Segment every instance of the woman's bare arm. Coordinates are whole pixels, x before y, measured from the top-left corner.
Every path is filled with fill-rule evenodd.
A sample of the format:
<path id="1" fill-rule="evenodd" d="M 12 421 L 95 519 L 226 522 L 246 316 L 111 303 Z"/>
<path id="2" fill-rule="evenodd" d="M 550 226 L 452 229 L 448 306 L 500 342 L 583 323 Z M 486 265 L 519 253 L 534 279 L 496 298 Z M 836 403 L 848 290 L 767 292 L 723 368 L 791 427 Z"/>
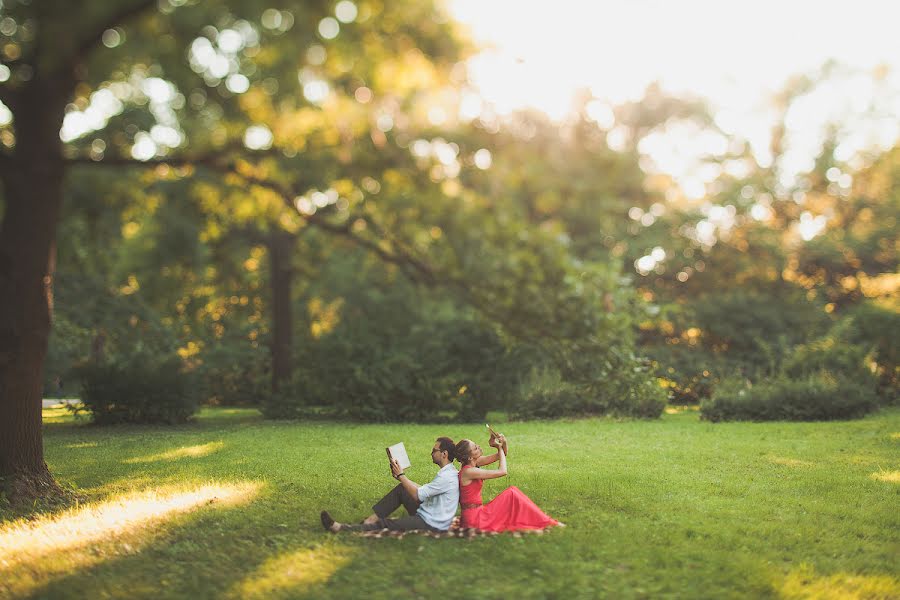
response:
<path id="1" fill-rule="evenodd" d="M 496 462 L 499 458 L 499 452 L 488 456 L 483 456 L 478 459 L 475 464 L 476 467 L 481 467 Z"/>
<path id="2" fill-rule="evenodd" d="M 461 479 L 466 481 L 492 479 L 502 477 L 508 475 L 506 456 L 501 447 L 495 456 L 499 456 L 499 460 L 500 464 L 498 469 L 485 469 L 477 468 L 465 469 L 462 473 Z"/>
<path id="3" fill-rule="evenodd" d="M 492 435 L 489 441 L 489 445 L 498 449 L 502 447 L 504 453 L 508 456 L 508 446 L 505 437 L 501 434 L 498 439 Z M 475 466 L 480 467 L 496 462 L 500 457 L 499 451 L 491 456 L 483 456 L 477 459 Z"/>

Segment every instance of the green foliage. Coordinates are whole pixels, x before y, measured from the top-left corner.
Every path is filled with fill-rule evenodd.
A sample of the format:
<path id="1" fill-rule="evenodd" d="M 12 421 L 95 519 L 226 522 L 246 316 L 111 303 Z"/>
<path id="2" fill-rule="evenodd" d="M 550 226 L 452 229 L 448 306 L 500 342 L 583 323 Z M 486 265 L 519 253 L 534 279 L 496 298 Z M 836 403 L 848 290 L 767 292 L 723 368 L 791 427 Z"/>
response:
<path id="1" fill-rule="evenodd" d="M 740 363 L 729 361 L 727 357 L 708 350 L 700 346 L 659 344 L 640 347 L 652 361 L 654 375 L 669 391 L 670 403 L 677 405 L 697 405 L 704 399 L 709 398 L 718 383 L 729 374 L 740 370 Z"/>
<path id="2" fill-rule="evenodd" d="M 873 373 L 867 365 L 870 361 L 869 353 L 866 348 L 845 343 L 827 337 L 808 344 L 799 345 L 793 349 L 783 365 L 783 372 L 786 377 L 793 379 L 798 379 L 821 373 L 829 373 L 838 378 L 855 382 L 865 385 L 874 386 L 875 380 Z"/>
<path id="3" fill-rule="evenodd" d="M 841 343 L 854 344 L 871 351 L 876 368 L 880 396 L 887 402 L 896 402 L 900 397 L 900 349 L 896 340 L 900 340 L 900 311 L 871 302 L 861 304 L 850 311 L 846 319 L 837 325 L 832 335 Z"/>
<path id="4" fill-rule="evenodd" d="M 438 421 L 442 415 L 454 414 L 461 420 L 478 420 L 489 410 L 502 406 L 515 382 L 516 366 L 507 360 L 507 350 L 499 338 L 482 323 L 457 318 L 413 321 L 400 330 L 384 331 L 384 323 L 348 323 L 309 345 L 300 366 L 306 397 L 296 396 L 298 404 L 311 403 L 323 406 L 336 417 L 370 421 Z"/>
<path id="5" fill-rule="evenodd" d="M 666 392 L 647 374 L 645 364 L 633 359 L 624 365 L 621 371 L 607 373 L 606 377 L 592 384 L 578 384 L 564 380 L 559 372 L 551 368 L 534 369 L 522 386 L 520 401 L 512 407 L 512 417 L 519 419 L 570 417 L 582 417 L 596 415 L 609 415 L 639 418 L 658 418 L 665 407 L 667 398 Z"/>
<path id="6" fill-rule="evenodd" d="M 82 327 L 68 319 L 63 311 L 59 311 L 54 316 L 53 326 L 43 369 L 44 398 L 59 397 L 76 397 L 79 386 L 78 381 L 73 379 L 74 375 L 73 366 L 79 364 L 85 360 L 91 346 L 91 342 L 95 334 L 91 329 Z"/>
<path id="7" fill-rule="evenodd" d="M 82 366 L 75 372 L 82 383 L 81 400 L 84 408 L 76 407 L 74 411 L 87 410 L 90 414 L 93 423 L 104 425 L 127 423 L 151 423 L 174 424 L 186 422 L 196 411 L 196 397 L 191 391 L 190 379 L 182 370 L 181 361 L 176 357 L 160 358 L 144 353 L 137 353 L 127 358 L 106 364 Z"/>
<path id="8" fill-rule="evenodd" d="M 539 418 L 551 418 L 565 416 L 585 415 L 590 412 L 588 395 L 584 389 L 563 380 L 558 371 L 550 368 L 534 369 L 529 378 L 522 384 L 522 399 L 513 408 L 511 416 L 516 419 Z"/>
<path id="9" fill-rule="evenodd" d="M 154 355 L 165 355 L 171 353 L 177 345 L 174 333 L 162 324 L 160 315 L 145 300 L 142 293 L 124 294 L 105 284 L 99 276 L 62 267 L 55 277 L 55 297 L 56 307 L 44 372 L 44 391 L 56 396 L 56 377 L 64 382 L 62 393 L 67 396 L 75 396 L 80 376 L 77 367 L 92 361 L 127 361 L 133 353 L 138 352 Z"/>
<path id="10" fill-rule="evenodd" d="M 305 309 L 298 319 L 301 326 L 295 330 L 294 373 L 292 382 L 285 382 L 277 394 L 263 393 L 263 411 L 272 418 L 294 418 L 310 416 L 379 421 L 435 421 L 455 414 L 460 420 L 479 419 L 489 410 L 501 408 L 513 394 L 520 372 L 528 368 L 520 366 L 522 353 L 501 336 L 494 325 L 447 297 L 444 290 L 431 291 L 416 285 L 360 251 L 344 251 L 330 256 L 322 262 L 316 281 L 309 284 L 296 307 Z"/>
<path id="11" fill-rule="evenodd" d="M 872 386 L 858 381 L 839 379 L 828 373 L 819 373 L 801 379 L 779 378 L 754 384 L 735 379 L 725 382 L 717 388 L 712 398 L 701 403 L 701 414 L 704 419 L 714 422 L 738 420 L 753 421 L 814 421 L 858 418 L 876 409 L 879 401 Z"/>
<path id="12" fill-rule="evenodd" d="M 829 324 L 828 316 L 818 305 L 807 300 L 796 293 L 766 294 L 744 289 L 738 289 L 723 293 L 711 294 L 697 301 L 692 307 L 702 334 L 702 342 L 708 348 L 719 353 L 726 353 L 730 360 L 743 366 L 745 376 L 755 377 L 764 374 L 777 372 L 779 366 L 793 346 L 824 333 Z"/>
<path id="13" fill-rule="evenodd" d="M 254 347 L 244 341 L 228 340 L 221 343 L 211 344 L 210 348 L 202 353 L 202 360 L 192 374 L 197 384 L 197 395 L 206 403 L 213 405 L 242 406 L 258 404 L 263 394 L 268 388 L 270 382 L 268 354 Z"/>
<path id="14" fill-rule="evenodd" d="M 273 390 L 268 380 L 256 380 L 255 385 L 255 398 L 263 415 L 269 419 L 296 419 L 314 417 L 322 414 L 310 405 L 311 396 L 308 390 L 296 375 L 289 381 L 281 382 L 277 391 Z"/>

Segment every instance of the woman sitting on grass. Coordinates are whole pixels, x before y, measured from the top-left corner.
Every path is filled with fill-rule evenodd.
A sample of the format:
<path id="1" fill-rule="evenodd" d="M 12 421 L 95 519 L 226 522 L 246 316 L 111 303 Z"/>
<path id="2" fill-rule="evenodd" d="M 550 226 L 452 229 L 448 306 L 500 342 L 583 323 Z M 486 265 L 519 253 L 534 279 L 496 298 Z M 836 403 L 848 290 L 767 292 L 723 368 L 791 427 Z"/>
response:
<path id="1" fill-rule="evenodd" d="M 460 489 L 461 523 L 462 528 L 475 528 L 485 531 L 509 531 L 542 529 L 552 525 L 562 525 L 544 513 L 522 492 L 515 486 L 508 487 L 487 504 L 483 506 L 481 493 L 484 480 L 507 476 L 506 441 L 502 435 L 496 437 L 492 435 L 489 442 L 490 446 L 497 448 L 500 464 L 498 469 L 483 469 L 479 466 L 493 462 L 493 457 L 484 457 L 480 446 L 468 439 L 461 440 L 456 446 L 456 458 L 462 466 L 458 474 Z"/>

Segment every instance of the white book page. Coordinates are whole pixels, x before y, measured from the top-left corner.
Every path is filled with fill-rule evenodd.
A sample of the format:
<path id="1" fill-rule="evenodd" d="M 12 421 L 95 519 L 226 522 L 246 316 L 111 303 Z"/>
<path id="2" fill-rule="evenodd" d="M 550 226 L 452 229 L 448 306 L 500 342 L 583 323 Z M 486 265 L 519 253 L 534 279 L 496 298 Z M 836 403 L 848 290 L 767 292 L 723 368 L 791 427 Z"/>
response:
<path id="1" fill-rule="evenodd" d="M 411 466 L 411 464 L 403 442 L 400 442 L 388 448 L 392 457 L 397 461 L 401 469 L 405 470 Z"/>

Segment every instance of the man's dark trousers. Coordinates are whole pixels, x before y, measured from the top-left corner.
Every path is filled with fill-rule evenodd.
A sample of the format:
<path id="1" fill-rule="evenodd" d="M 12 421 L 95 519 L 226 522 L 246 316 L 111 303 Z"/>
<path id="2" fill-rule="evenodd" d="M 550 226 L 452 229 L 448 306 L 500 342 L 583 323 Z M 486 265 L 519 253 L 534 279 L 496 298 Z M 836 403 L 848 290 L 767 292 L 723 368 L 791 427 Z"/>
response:
<path id="1" fill-rule="evenodd" d="M 379 522 L 371 524 L 346 524 L 341 526 L 341 530 L 356 531 L 366 531 L 386 529 L 393 530 L 421 530 L 440 531 L 426 523 L 416 512 L 420 504 L 418 498 L 414 498 L 399 484 L 372 507 L 374 512 L 379 518 Z M 393 519 L 387 517 L 400 507 L 404 506 L 409 516 Z"/>

